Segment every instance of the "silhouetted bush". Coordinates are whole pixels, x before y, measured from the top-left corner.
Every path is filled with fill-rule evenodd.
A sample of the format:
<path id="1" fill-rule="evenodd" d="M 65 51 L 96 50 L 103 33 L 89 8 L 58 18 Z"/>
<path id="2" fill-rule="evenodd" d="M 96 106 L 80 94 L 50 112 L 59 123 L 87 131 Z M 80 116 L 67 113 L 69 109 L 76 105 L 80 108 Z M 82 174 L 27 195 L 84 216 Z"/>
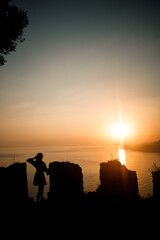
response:
<path id="1" fill-rule="evenodd" d="M 58 196 L 73 197 L 78 197 L 82 195 L 83 193 L 83 177 L 82 170 L 78 164 L 76 164 L 68 162 L 58 162 L 56 161 L 49 164 L 50 184 L 50 189 L 49 196 L 54 196 L 54 197 Z"/>
<path id="2" fill-rule="evenodd" d="M 135 171 L 131 171 L 126 168 L 126 166 L 122 165 L 121 164 L 118 160 L 112 160 L 114 161 L 109 161 L 105 163 L 101 163 L 100 166 L 100 184 L 97 190 L 97 192 L 99 195 L 113 199 L 127 199 L 125 200 L 132 199 L 136 199 L 139 197 L 138 190 L 138 185 L 136 173 Z"/>

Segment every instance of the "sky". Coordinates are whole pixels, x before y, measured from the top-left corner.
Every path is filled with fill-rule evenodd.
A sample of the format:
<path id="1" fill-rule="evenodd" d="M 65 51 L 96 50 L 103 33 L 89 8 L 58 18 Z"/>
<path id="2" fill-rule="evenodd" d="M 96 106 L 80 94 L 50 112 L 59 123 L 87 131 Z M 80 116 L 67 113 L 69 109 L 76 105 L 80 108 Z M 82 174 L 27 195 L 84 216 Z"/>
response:
<path id="1" fill-rule="evenodd" d="M 154 0 L 145 1 L 87 0 L 64 1 L 58 0 L 49 1 L 15 0 L 15 5 L 28 12 L 29 24 L 24 32 L 25 41 L 17 46 L 16 51 L 8 56 L 6 64 L 0 68 L 0 144 L 5 146 L 14 145 L 67 145 L 82 144 L 87 145 L 91 144 L 100 145 L 116 144 L 120 141 L 112 133 L 112 127 L 120 121 L 129 126 L 130 132 L 125 138 L 125 143 L 134 144 L 155 141 L 160 139 L 160 24 L 160 4 Z"/>

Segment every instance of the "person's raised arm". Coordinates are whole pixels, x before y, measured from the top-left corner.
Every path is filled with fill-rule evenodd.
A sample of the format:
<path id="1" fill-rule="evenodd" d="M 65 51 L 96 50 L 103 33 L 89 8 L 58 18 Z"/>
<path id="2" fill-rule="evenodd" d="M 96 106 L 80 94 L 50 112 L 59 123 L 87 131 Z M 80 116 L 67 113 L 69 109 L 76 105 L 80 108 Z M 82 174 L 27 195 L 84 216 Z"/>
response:
<path id="1" fill-rule="evenodd" d="M 34 158 L 30 158 L 26 160 L 26 161 L 34 166 L 34 161 L 35 163 L 34 159 L 36 159 L 35 156 Z"/>

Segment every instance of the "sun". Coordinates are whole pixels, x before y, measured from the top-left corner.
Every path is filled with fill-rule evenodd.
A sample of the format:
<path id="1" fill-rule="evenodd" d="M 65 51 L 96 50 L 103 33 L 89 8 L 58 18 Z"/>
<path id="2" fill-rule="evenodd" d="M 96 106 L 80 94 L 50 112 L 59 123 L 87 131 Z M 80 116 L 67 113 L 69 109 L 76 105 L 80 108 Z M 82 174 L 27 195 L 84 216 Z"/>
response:
<path id="1" fill-rule="evenodd" d="M 125 137 L 129 135 L 129 126 L 127 124 L 119 123 L 117 125 L 116 123 L 113 127 L 113 133 L 115 137 Z"/>
<path id="2" fill-rule="evenodd" d="M 113 137 L 120 139 L 120 142 L 123 146 L 123 141 L 125 137 L 128 137 L 130 133 L 130 129 L 129 125 L 121 122 L 118 123 L 114 125 L 113 125 L 112 129 L 112 133 Z"/>

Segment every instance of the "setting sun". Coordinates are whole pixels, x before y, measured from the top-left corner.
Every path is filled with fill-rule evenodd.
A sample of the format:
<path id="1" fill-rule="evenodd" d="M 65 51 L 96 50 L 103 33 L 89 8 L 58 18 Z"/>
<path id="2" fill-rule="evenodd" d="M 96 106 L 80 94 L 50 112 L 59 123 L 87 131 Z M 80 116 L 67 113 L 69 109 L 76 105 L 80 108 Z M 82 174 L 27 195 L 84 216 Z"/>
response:
<path id="1" fill-rule="evenodd" d="M 129 136 L 130 132 L 130 128 L 129 125 L 125 124 L 121 122 L 120 123 L 113 125 L 112 129 L 112 133 L 113 137 L 121 139 L 120 140 L 121 145 L 123 145 L 123 140 L 124 138 Z"/>
<path id="2" fill-rule="evenodd" d="M 113 135 L 116 137 L 121 137 L 119 138 L 124 137 L 128 136 L 130 131 L 129 130 L 129 126 L 125 124 L 121 123 L 117 124 L 114 125 L 112 131 L 113 129 Z"/>

